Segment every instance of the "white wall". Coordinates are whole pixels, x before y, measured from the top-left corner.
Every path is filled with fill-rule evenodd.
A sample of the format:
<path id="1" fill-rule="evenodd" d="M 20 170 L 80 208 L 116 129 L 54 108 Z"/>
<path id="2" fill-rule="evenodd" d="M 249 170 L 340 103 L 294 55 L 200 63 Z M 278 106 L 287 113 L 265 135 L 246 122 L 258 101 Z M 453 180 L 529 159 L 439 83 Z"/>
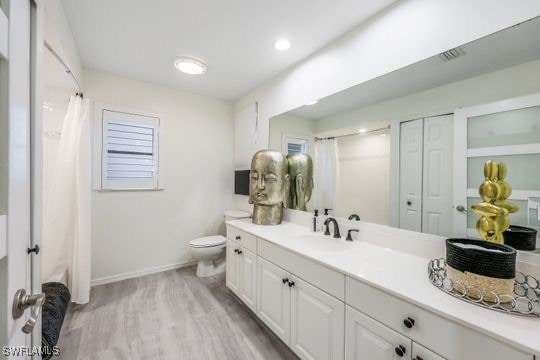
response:
<path id="1" fill-rule="evenodd" d="M 224 210 L 231 207 L 233 188 L 233 136 L 232 105 L 226 102 L 90 70 L 84 70 L 85 96 L 94 101 L 161 114 L 164 121 L 165 190 L 145 192 L 94 192 L 92 200 L 93 231 L 92 258 L 92 280 L 189 261 L 190 257 L 188 242 L 194 238 L 217 233 L 222 230 Z"/>
<path id="2" fill-rule="evenodd" d="M 235 103 L 235 113 L 258 100 L 259 106 L 259 124 L 257 134 L 252 133 L 252 128 L 247 128 L 243 136 L 237 136 L 237 143 L 256 137 L 260 148 L 265 148 L 268 144 L 269 120 L 272 116 L 289 111 L 313 100 L 324 97 L 435 55 L 449 49 L 477 39 L 534 17 L 540 15 L 540 2 L 533 0 L 524 0 L 517 3 L 511 0 L 478 0 L 474 1 L 462 0 L 449 1 L 439 0 L 402 0 L 386 9 L 351 32 L 245 96 Z M 252 154 L 245 154 L 234 160 L 238 165 Z"/>
<path id="3" fill-rule="evenodd" d="M 364 127 L 370 129 L 389 125 L 393 120 L 411 120 L 431 114 L 440 114 L 451 112 L 460 107 L 466 107 L 526 95 L 540 91 L 540 60 L 538 60 L 468 79 L 445 85 L 406 96 L 375 104 L 325 118 L 320 119 L 316 121 L 316 127 L 317 133 L 336 133 L 336 129 L 345 132 Z"/>
<path id="4" fill-rule="evenodd" d="M 363 221 L 385 225 L 389 225 L 389 190 L 390 156 L 390 143 L 388 133 L 381 133 L 362 135 L 338 139 L 339 180 L 338 185 L 338 205 L 334 213 L 337 217 L 347 217 L 354 213 L 358 214 Z"/>
<path id="5" fill-rule="evenodd" d="M 70 68 L 79 81 L 82 81 L 82 67 L 74 39 L 60 0 L 46 0 L 44 4 L 45 19 L 44 24 L 44 38 L 62 58 Z"/>

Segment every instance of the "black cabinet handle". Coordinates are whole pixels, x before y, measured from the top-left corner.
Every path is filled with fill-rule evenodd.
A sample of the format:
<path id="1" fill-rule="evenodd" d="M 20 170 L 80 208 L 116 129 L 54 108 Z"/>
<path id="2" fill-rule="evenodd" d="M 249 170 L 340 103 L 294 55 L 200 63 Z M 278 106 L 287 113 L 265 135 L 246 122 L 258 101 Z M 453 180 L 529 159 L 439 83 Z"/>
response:
<path id="1" fill-rule="evenodd" d="M 35 253 L 36 255 L 39 254 L 40 249 L 38 245 L 36 245 L 32 248 L 28 248 L 27 251 L 28 254 Z"/>
<path id="2" fill-rule="evenodd" d="M 406 348 L 404 346 L 400 345 L 399 346 L 395 348 L 395 350 L 396 354 L 400 357 L 403 357 L 406 352 Z"/>
<path id="3" fill-rule="evenodd" d="M 238 253 L 238 249 L 234 249 L 234 252 L 237 253 Z"/>
<path id="4" fill-rule="evenodd" d="M 288 278 L 283 278 L 282 280 L 283 284 L 289 283 L 287 282 L 289 281 Z"/>
<path id="5" fill-rule="evenodd" d="M 405 326 L 409 329 L 411 329 L 415 324 L 415 320 L 409 317 L 407 318 L 406 318 L 403 322 Z"/>
<path id="6" fill-rule="evenodd" d="M 243 253 L 242 250 L 238 250 L 238 253 L 239 255 Z"/>
<path id="7" fill-rule="evenodd" d="M 236 236 L 236 240 L 241 240 L 241 236 Z"/>
<path id="8" fill-rule="evenodd" d="M 412 360 L 423 360 L 423 358 L 419 356 L 417 356 Z"/>
<path id="9" fill-rule="evenodd" d="M 290 288 L 291 287 L 295 286 L 295 285 L 294 281 L 291 282 L 290 280 L 288 284 Z"/>
<path id="10" fill-rule="evenodd" d="M 411 201 L 407 201 L 406 205 L 407 204 L 409 206 L 413 205 L 412 204 L 412 202 Z"/>

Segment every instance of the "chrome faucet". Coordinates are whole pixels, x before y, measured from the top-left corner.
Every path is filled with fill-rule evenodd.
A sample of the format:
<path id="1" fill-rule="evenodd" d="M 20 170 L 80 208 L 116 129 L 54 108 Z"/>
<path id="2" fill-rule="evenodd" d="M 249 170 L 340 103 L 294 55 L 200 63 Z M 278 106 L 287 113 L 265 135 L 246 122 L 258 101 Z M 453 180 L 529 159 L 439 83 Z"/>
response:
<path id="1" fill-rule="evenodd" d="M 325 220 L 324 225 L 326 226 L 325 235 L 330 235 L 329 224 L 331 222 L 335 223 L 334 224 L 334 233 L 333 237 L 336 238 L 341 238 L 341 237 L 338 224 L 336 220 L 334 218 L 330 217 L 329 217 Z"/>

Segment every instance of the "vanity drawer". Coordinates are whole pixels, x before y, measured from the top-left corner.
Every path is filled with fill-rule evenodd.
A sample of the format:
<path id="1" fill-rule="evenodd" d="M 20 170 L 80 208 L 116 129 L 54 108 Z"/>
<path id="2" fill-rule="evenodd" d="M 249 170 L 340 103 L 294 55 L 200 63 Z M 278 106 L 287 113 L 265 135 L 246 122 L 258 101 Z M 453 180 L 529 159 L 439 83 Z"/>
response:
<path id="1" fill-rule="evenodd" d="M 532 360 L 533 356 L 503 344 L 492 338 L 430 312 L 408 302 L 397 298 L 381 290 L 375 288 L 360 281 L 347 277 L 346 282 L 346 303 L 387 326 L 449 360 L 476 360 L 480 359 L 501 360 Z M 414 320 L 414 324 L 410 329 L 405 326 L 404 320 L 409 318 Z"/>
<path id="2" fill-rule="evenodd" d="M 345 297 L 345 275 L 341 273 L 301 256 L 287 250 L 268 241 L 258 238 L 258 255 L 290 272 L 300 278 L 339 299 L 344 301 Z"/>
<path id="3" fill-rule="evenodd" d="M 256 254 L 257 252 L 257 239 L 255 236 L 240 230 L 231 226 L 227 226 L 227 239 L 230 240 L 235 241 L 245 248 L 251 251 Z"/>

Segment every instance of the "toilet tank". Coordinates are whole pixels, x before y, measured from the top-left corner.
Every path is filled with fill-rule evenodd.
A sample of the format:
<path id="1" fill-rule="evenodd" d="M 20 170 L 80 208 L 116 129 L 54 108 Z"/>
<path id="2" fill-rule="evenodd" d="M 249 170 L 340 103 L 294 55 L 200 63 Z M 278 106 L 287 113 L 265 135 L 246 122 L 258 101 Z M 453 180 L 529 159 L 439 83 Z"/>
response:
<path id="1" fill-rule="evenodd" d="M 224 213 L 225 218 L 226 222 L 227 220 L 231 220 L 246 219 L 251 218 L 251 214 L 247 212 L 240 210 L 226 210 Z"/>

